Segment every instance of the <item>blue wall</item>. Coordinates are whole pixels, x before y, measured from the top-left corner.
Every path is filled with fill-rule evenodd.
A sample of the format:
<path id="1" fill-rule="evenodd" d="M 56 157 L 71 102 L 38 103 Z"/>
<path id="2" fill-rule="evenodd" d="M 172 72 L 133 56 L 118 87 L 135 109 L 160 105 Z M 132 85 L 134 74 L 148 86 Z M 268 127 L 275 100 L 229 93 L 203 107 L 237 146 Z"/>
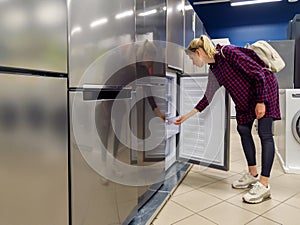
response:
<path id="1" fill-rule="evenodd" d="M 222 38 L 227 37 L 230 39 L 231 43 L 240 46 L 244 46 L 247 42 L 251 43 L 259 39 L 268 40 L 283 40 L 287 39 L 287 29 L 288 23 L 296 14 L 300 14 L 300 2 L 290 3 L 286 0 L 281 2 L 269 3 L 235 7 L 231 7 L 229 2 L 193 6 L 193 0 L 190 1 L 196 12 L 202 21 L 207 32 L 211 38 Z"/>
<path id="2" fill-rule="evenodd" d="M 213 28 L 209 30 L 209 35 L 213 38 L 218 38 L 229 37 L 231 43 L 238 46 L 244 46 L 247 42 L 252 43 L 258 40 L 283 40 L 287 39 L 286 30 L 287 32 L 287 23 L 279 23 L 277 24 L 270 24 L 256 25 L 242 26 L 238 26 L 226 28 L 219 28 L 215 29 Z"/>

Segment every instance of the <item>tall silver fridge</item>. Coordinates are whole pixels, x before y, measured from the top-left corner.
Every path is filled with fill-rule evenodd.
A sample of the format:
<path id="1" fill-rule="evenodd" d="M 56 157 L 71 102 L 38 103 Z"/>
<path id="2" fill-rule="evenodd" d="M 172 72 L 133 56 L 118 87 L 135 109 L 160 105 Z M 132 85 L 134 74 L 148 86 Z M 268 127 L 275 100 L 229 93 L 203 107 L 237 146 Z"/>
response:
<path id="1" fill-rule="evenodd" d="M 295 55 L 294 68 L 295 72 L 294 77 L 294 88 L 300 88 L 300 67 L 299 63 L 300 57 L 300 14 L 296 14 L 292 20 L 290 21 L 289 22 L 287 30 L 287 38 L 290 39 L 295 40 Z"/>
<path id="2" fill-rule="evenodd" d="M 145 144 L 145 121 L 147 117 L 145 109 L 146 99 L 144 90 L 156 86 L 146 82 L 139 82 L 135 80 L 144 73 L 149 73 L 137 61 L 139 47 L 143 46 L 145 39 L 141 39 L 135 44 L 136 38 L 153 37 L 149 32 L 137 34 L 136 30 L 143 28 L 137 25 L 145 23 L 143 15 L 144 7 L 139 11 L 145 4 L 139 1 L 130 0 L 102 1 L 95 0 L 87 1 L 73 0 L 68 4 L 69 54 L 69 85 L 70 137 L 71 208 L 71 215 L 72 225 L 89 225 L 128 224 L 141 205 L 149 198 L 144 194 L 149 190 L 150 184 L 162 179 L 164 169 L 158 161 L 146 156 L 144 150 Z M 151 168 L 149 172 L 146 167 Z"/>
<path id="3" fill-rule="evenodd" d="M 0 27 L 1 32 L 0 39 L 0 181 L 1 190 L 0 195 L 0 224 L 15 225 L 25 224 L 32 225 L 65 225 L 69 223 L 68 216 L 68 150 L 67 127 L 67 39 L 66 16 L 66 2 L 62 0 L 29 1 L 14 0 L 10 1 L 1 1 L 0 14 L 1 14 Z"/>

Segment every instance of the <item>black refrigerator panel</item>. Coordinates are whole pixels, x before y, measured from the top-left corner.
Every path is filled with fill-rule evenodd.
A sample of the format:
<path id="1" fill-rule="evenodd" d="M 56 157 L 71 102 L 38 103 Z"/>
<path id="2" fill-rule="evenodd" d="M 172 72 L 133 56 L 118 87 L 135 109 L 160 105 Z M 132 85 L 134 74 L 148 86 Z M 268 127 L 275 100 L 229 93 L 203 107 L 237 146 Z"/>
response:
<path id="1" fill-rule="evenodd" d="M 21 0 L 11 0 L 9 1 L 1 1 L 0 14 L 1 15 L 0 26 L 1 33 L 0 38 L 0 66 L 12 68 L 57 72 L 62 73 L 67 73 L 67 1 L 63 0 L 45 0 L 41 1 L 35 0 L 29 0 L 25 1 Z"/>
<path id="2" fill-rule="evenodd" d="M 300 59 L 300 34 L 299 37 L 296 39 L 295 54 L 296 52 L 295 57 L 295 67 L 294 84 L 294 88 L 300 88 L 300 67 L 299 63 Z M 299 25 L 300 27 L 300 22 Z"/>
<path id="3" fill-rule="evenodd" d="M 67 120 L 67 78 L 59 78 L 35 76 L 29 76 L 18 74 L 7 74 L 1 73 L 0 78 L 0 144 L 1 148 L 0 155 L 0 184 L 1 188 L 0 197 L 0 224 L 11 225 L 18 225 L 22 224 L 35 225 L 65 225 L 69 224 L 68 200 L 68 143 Z"/>
<path id="4" fill-rule="evenodd" d="M 296 14 L 293 19 L 293 20 L 289 22 L 288 29 L 288 38 L 291 39 L 295 40 L 295 65 L 294 84 L 294 88 L 300 88 L 300 63 L 299 65 L 300 57 L 300 14 Z"/>
<path id="5" fill-rule="evenodd" d="M 82 87 L 84 83 L 101 84 L 105 84 L 112 74 L 135 61 L 133 50 L 134 48 L 133 44 L 135 33 L 135 0 L 123 0 L 107 1 L 91 0 L 87 1 L 75 0 L 71 0 L 68 5 L 69 61 L 69 69 L 70 87 Z"/>
<path id="6" fill-rule="evenodd" d="M 299 25 L 300 19 L 300 14 L 296 14 L 292 20 L 290 21 L 289 22 L 287 33 L 289 39 L 297 39 L 295 38 L 299 37 L 300 31 Z"/>

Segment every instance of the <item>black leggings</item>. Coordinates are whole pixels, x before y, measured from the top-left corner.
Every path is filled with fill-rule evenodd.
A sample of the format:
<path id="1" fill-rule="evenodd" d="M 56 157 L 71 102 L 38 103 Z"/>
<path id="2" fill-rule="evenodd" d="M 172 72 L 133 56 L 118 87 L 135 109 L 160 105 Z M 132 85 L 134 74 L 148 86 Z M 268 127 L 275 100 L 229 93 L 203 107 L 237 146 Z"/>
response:
<path id="1" fill-rule="evenodd" d="M 261 141 L 262 151 L 262 168 L 261 175 L 266 177 L 270 177 L 270 173 L 274 159 L 274 155 L 275 151 L 274 142 L 273 138 L 272 131 L 273 118 L 263 118 L 258 120 L 258 133 Z M 251 132 L 253 123 L 254 121 L 250 122 L 250 123 L 242 125 L 238 125 L 237 128 L 238 132 L 241 136 L 241 140 L 245 155 L 247 160 L 248 166 L 256 166 L 256 151 L 255 146 Z"/>

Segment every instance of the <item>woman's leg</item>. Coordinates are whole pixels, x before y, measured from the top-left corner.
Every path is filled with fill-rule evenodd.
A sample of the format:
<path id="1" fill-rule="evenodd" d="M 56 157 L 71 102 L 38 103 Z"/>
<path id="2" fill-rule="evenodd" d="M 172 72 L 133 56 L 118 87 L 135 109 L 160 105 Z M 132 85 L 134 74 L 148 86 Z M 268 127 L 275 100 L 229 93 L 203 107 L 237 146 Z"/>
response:
<path id="1" fill-rule="evenodd" d="M 267 188 L 268 184 L 268 179 L 270 176 L 270 174 L 272 167 L 274 159 L 275 149 L 273 136 L 272 132 L 273 118 L 263 118 L 259 120 L 258 121 L 258 133 L 261 141 L 262 151 L 262 170 L 260 178 L 260 182 L 266 186 Z"/>
<path id="2" fill-rule="evenodd" d="M 251 130 L 252 132 L 252 126 L 254 121 L 251 122 L 247 124 L 239 125 L 237 126 L 237 130 L 241 138 L 242 145 L 246 158 L 248 166 L 249 173 L 253 176 L 257 176 L 256 157 L 256 151 L 255 146 L 252 135 Z"/>

